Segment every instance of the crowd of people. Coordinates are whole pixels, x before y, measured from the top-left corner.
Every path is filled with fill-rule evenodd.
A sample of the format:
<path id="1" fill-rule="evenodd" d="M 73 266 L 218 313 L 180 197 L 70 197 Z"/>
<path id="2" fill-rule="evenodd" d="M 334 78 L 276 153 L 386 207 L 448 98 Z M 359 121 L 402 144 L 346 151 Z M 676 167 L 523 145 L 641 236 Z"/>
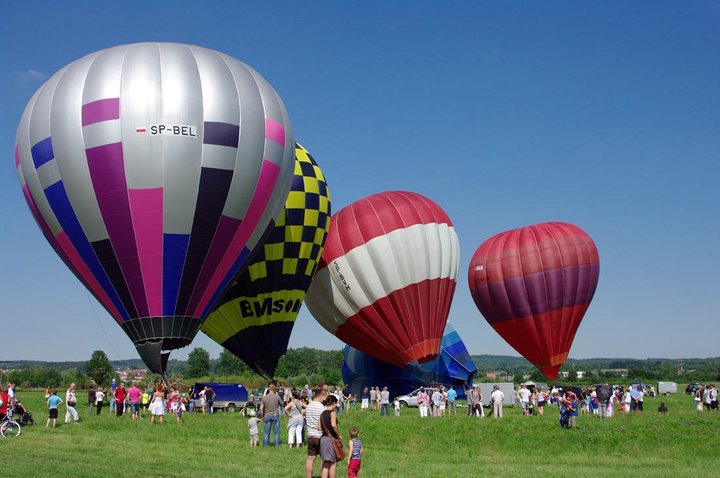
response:
<path id="1" fill-rule="evenodd" d="M 718 392 L 714 384 L 710 384 L 706 386 L 702 384 L 699 384 L 693 393 L 696 409 L 698 411 L 718 411 Z"/>
<path id="2" fill-rule="evenodd" d="M 257 413 L 253 410 L 249 410 L 247 422 L 250 438 L 250 446 L 259 446 L 259 425 L 263 423 L 264 433 L 262 443 L 263 447 L 269 447 L 272 438 L 275 447 L 281 447 L 280 428 L 280 414 L 287 414 L 288 448 L 303 446 L 303 437 L 307 437 L 307 457 L 305 465 L 306 477 L 312 477 L 315 463 L 320 456 L 321 478 L 335 478 L 338 458 L 332 441 L 344 439 L 340 431 L 338 414 L 343 410 L 352 409 L 353 397 L 347 386 L 340 389 L 331 389 L 327 387 L 319 387 L 312 389 L 306 385 L 302 390 L 286 387 L 277 390 L 274 384 L 270 384 L 267 393 L 261 398 Z M 359 471 L 364 450 L 357 427 L 352 426 L 348 433 L 350 438 L 347 444 L 349 458 L 348 467 L 348 478 L 357 477 Z M 374 396 L 381 415 L 386 415 L 389 402 L 389 393 L 386 387 Z M 362 411 L 370 408 L 370 394 L 367 388 L 368 404 Z"/>

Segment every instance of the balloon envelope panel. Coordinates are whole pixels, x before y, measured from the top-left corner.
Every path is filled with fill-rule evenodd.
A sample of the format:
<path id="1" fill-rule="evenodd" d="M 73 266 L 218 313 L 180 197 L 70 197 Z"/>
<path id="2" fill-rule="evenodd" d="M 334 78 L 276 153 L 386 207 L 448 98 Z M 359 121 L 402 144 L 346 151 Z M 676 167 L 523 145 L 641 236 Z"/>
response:
<path id="1" fill-rule="evenodd" d="M 459 335 L 449 323 L 445 329 L 439 354 L 437 358 L 422 364 L 411 364 L 401 368 L 375 358 L 349 346 L 345 346 L 342 373 L 344 383 L 349 385 L 353 393 L 361 394 L 364 387 L 377 386 L 387 386 L 393 396 L 407 394 L 421 386 L 432 384 L 454 386 L 461 397 L 464 393 L 464 388 L 471 385 L 477 369 Z"/>
<path id="2" fill-rule="evenodd" d="M 554 222 L 530 226 L 501 233 L 485 241 L 476 251 L 469 266 L 468 279 L 472 296 L 481 313 L 495 330 L 522 355 L 539 368 L 548 379 L 556 380 L 559 369 L 566 360 L 577 329 L 595 293 L 599 276 L 599 255 L 593 240 L 579 227 L 566 223 Z"/>
<path id="3" fill-rule="evenodd" d="M 146 363 L 156 372 L 163 368 L 157 357 L 160 351 L 188 345 L 206 315 L 240 269 L 270 221 L 283 206 L 292 179 L 293 141 L 288 114 L 273 88 L 252 68 L 219 52 L 193 46 L 169 43 L 143 43 L 121 46 L 93 53 L 61 69 L 35 93 L 26 108 L 17 131 L 15 163 L 25 197 L 35 218 L 52 247 L 133 340 Z"/>
<path id="4" fill-rule="evenodd" d="M 311 155 L 301 145 L 296 145 L 296 159 L 292 186 L 284 209 L 267 240 L 256 249 L 247 268 L 236 281 L 204 323 L 201 330 L 245 362 L 258 373 L 267 377 L 273 377 L 279 358 L 286 352 L 292 328 L 320 259 L 330 223 L 330 201 L 329 190 L 324 175 Z"/>
<path id="5" fill-rule="evenodd" d="M 377 358 L 402 366 L 410 362 L 431 360 L 436 357 L 454 293 L 459 261 L 459 245 L 455 230 L 446 213 L 436 204 L 427 198 L 413 192 L 386 192 L 373 195 L 349 205 L 333 216 L 326 246 L 315 278 L 308 292 L 306 302 L 311 313 L 320 324 L 346 343 Z"/>

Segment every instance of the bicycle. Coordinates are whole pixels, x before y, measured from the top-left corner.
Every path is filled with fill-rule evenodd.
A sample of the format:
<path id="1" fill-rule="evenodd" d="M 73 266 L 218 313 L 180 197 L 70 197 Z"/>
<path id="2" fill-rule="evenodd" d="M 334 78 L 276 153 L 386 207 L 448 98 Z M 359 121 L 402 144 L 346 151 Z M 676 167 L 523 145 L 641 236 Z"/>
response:
<path id="1" fill-rule="evenodd" d="M 0 423 L 0 437 L 18 437 L 21 433 L 21 425 L 17 421 L 13 420 L 11 414 L 8 414 Z"/>

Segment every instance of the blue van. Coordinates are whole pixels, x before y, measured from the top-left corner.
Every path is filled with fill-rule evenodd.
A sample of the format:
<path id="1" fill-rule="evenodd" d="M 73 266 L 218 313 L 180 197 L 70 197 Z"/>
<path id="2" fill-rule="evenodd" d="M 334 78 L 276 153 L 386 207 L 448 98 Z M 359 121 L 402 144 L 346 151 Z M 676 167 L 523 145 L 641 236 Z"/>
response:
<path id="1" fill-rule="evenodd" d="M 229 412 L 233 412 L 237 409 L 243 409 L 247 403 L 248 397 L 248 392 L 244 385 L 235 383 L 196 382 L 189 390 L 189 398 L 193 401 L 195 410 L 202 410 L 200 392 L 209 386 L 215 393 L 213 409 L 222 409 Z"/>

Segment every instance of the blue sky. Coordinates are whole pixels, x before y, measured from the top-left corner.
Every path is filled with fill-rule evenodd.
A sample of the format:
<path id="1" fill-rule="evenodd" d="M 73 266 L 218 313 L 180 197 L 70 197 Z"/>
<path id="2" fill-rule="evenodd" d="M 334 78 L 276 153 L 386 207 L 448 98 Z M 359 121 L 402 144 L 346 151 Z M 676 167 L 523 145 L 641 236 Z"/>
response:
<path id="1" fill-rule="evenodd" d="M 459 233 L 462 263 L 450 319 L 472 354 L 516 354 L 487 324 L 473 304 L 467 285 L 467 264 L 478 245 L 493 234 L 528 224 L 557 220 L 576 223 L 594 238 L 601 256 L 600 284 L 570 352 L 570 357 L 718 357 L 720 232 L 720 1 L 554 2 L 379 2 L 200 2 L 0 1 L 0 151 L 6 160 L 0 162 L 0 328 L 19 340 L 3 341 L 0 359 L 86 360 L 95 349 L 104 349 L 112 359 L 137 357 L 130 340 L 65 267 L 45 241 L 25 205 L 14 170 L 13 151 L 15 131 L 26 102 L 43 81 L 66 64 L 101 48 L 142 41 L 169 41 L 194 44 L 222 51 L 253 66 L 272 84 L 286 103 L 297 139 L 313 154 L 329 180 L 334 211 L 366 195 L 387 190 L 412 190 L 430 197 L 447 211 Z M 290 345 L 335 349 L 342 346 L 303 309 L 296 323 Z M 203 346 L 216 357 L 221 349 L 200 333 L 192 346 L 173 353 L 183 359 L 193 346 Z"/>

